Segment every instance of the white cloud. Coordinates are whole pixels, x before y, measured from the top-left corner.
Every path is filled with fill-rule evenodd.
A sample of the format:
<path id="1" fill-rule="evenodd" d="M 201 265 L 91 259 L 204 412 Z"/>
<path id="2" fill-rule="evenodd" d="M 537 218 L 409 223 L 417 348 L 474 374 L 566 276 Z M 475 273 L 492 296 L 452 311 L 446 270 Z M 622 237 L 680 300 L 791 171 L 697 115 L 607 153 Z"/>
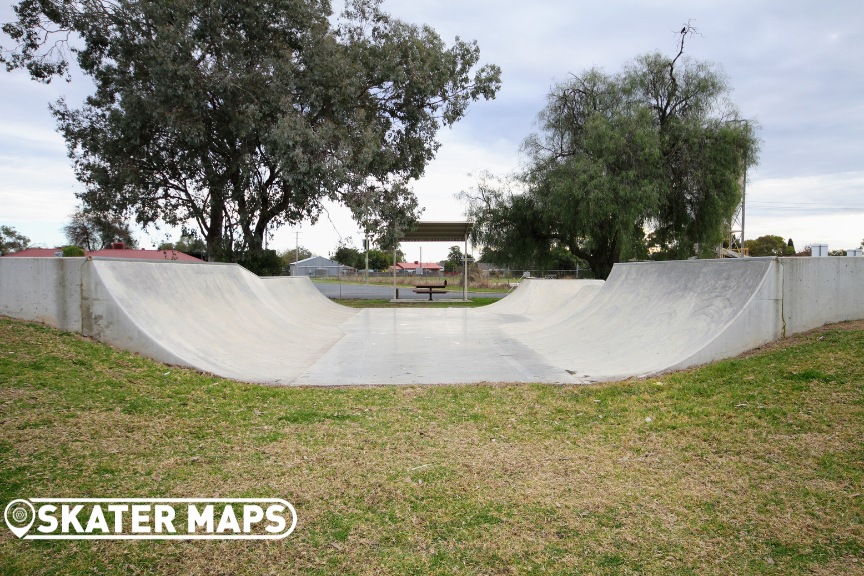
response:
<path id="1" fill-rule="evenodd" d="M 828 175 L 765 179 L 754 182 L 748 186 L 747 209 L 745 237 L 750 239 L 769 234 L 793 238 L 799 250 L 806 244 L 825 243 L 833 249 L 845 249 L 859 246 L 864 233 L 864 172 L 848 172 Z"/>
<path id="2" fill-rule="evenodd" d="M 696 3 L 679 0 L 624 0 L 612 3 L 577 3 L 561 0 L 471 0 L 385 0 L 384 9 L 407 21 L 432 25 L 448 44 L 456 37 L 478 40 L 482 62 L 501 65 L 504 85 L 496 101 L 474 103 L 465 119 L 440 135 L 444 147 L 415 188 L 428 218 L 459 219 L 463 211 L 452 195 L 472 183 L 466 173 L 487 169 L 500 174 L 517 168 L 519 143 L 531 131 L 534 120 L 554 82 L 595 65 L 613 73 L 638 54 L 658 50 L 671 54 L 675 49 L 677 29 L 689 20 L 701 34 L 688 40 L 687 53 L 694 58 L 713 61 L 724 68 L 734 91 L 732 97 L 744 116 L 760 123 L 763 148 L 760 165 L 750 173 L 747 235 L 780 234 L 800 242 L 823 241 L 842 247 L 861 240 L 864 217 L 854 207 L 862 196 L 861 160 L 864 156 L 864 78 L 859 58 L 864 51 L 864 3 L 796 1 L 784 3 L 781 10 L 775 3 L 746 0 L 708 0 Z M 25 75 L 0 73 L 0 221 L 64 219 L 74 201 L 70 167 L 46 104 L 64 94 L 78 102 L 91 86 L 85 77 L 45 86 L 30 82 Z M 331 209 L 332 226 L 325 217 L 317 226 L 304 225 L 300 242 L 324 254 L 335 247 L 339 235 L 360 239 L 346 211 Z M 277 233 L 273 246 L 280 248 L 294 247 L 294 235 L 287 230 Z M 12 18 L 10 7 L 0 7 L 0 20 Z M 796 199 L 798 211 L 780 207 Z M 846 213 L 825 209 L 825 204 L 842 208 Z M 436 249 L 424 247 L 424 259 Z"/>

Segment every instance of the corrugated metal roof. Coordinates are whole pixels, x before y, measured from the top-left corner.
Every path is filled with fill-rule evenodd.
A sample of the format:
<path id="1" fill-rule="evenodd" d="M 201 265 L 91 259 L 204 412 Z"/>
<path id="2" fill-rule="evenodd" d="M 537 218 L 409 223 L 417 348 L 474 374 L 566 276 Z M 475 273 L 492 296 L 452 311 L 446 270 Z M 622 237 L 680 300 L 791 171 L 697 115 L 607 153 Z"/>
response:
<path id="1" fill-rule="evenodd" d="M 470 230 L 473 226 L 473 222 L 448 222 L 436 221 L 434 222 L 419 222 L 415 229 L 402 235 L 401 241 L 426 241 L 430 242 L 441 241 L 465 241 Z"/>

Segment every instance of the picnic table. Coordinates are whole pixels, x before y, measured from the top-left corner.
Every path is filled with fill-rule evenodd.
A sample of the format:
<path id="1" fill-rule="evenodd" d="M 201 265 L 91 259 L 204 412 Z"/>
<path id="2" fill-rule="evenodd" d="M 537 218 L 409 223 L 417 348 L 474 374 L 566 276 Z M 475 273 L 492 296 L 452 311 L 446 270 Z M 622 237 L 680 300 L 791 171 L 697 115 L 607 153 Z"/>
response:
<path id="1" fill-rule="evenodd" d="M 447 283 L 446 278 L 443 284 L 418 284 L 414 285 L 413 292 L 420 294 L 429 294 L 429 301 L 433 301 L 432 294 L 443 294 L 447 292 L 446 289 Z"/>

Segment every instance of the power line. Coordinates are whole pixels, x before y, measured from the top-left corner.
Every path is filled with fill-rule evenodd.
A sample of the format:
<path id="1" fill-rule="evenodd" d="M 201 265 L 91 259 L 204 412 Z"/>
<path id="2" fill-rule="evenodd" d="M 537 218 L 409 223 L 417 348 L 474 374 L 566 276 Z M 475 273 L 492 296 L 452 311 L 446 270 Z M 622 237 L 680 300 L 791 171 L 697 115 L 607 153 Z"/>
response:
<path id="1" fill-rule="evenodd" d="M 824 206 L 850 208 L 864 208 L 864 204 L 852 204 L 832 202 L 790 202 L 786 201 L 782 202 L 778 201 L 767 201 L 755 200 L 748 202 L 748 205 L 766 205 L 789 206 Z"/>
<path id="2" fill-rule="evenodd" d="M 758 203 L 753 203 L 748 205 L 749 209 L 759 212 L 789 212 L 822 214 L 845 213 L 853 213 L 864 212 L 864 205 L 820 205 L 803 206 L 781 205 L 762 205 Z"/>

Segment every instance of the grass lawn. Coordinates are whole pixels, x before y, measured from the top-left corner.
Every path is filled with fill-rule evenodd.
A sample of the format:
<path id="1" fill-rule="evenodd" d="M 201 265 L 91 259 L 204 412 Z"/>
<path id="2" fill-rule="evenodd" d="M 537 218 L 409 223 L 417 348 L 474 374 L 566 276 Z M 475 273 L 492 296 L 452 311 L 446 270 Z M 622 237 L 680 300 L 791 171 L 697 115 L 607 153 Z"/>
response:
<path id="1" fill-rule="evenodd" d="M 864 322 L 833 326 L 778 343 L 749 356 L 693 370 L 644 380 L 588 386 L 490 384 L 486 385 L 332 388 L 279 388 L 242 384 L 163 365 L 40 325 L 0 318 L 0 506 L 18 497 L 278 497 L 294 504 L 300 521 L 293 535 L 279 541 L 23 541 L 0 527 L 0 574 L 660 574 L 863 574 L 864 565 Z"/>
<path id="2" fill-rule="evenodd" d="M 354 308 L 448 308 L 453 307 L 466 308 L 472 308 L 484 306 L 501 300 L 498 298 L 471 298 L 469 302 L 457 302 L 447 299 L 435 300 L 431 301 L 419 299 L 407 302 L 392 302 L 388 299 L 335 299 L 334 302 L 346 306 Z"/>

